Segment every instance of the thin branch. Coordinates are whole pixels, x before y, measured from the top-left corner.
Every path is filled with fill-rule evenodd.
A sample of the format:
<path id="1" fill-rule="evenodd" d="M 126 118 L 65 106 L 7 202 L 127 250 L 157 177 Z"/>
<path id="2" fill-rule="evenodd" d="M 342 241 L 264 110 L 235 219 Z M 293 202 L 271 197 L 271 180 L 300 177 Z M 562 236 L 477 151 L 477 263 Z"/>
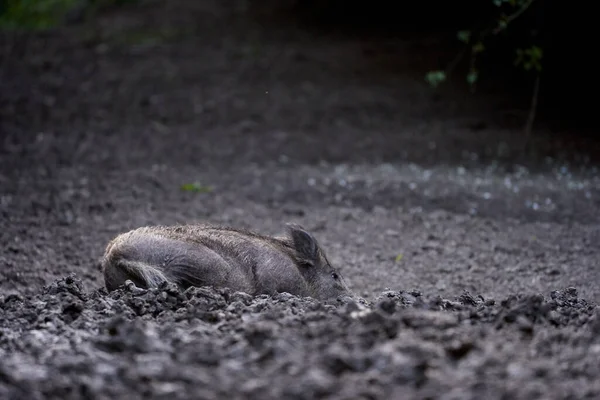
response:
<path id="1" fill-rule="evenodd" d="M 537 74 L 535 81 L 534 86 L 530 108 L 527 121 L 525 127 L 525 136 L 524 151 L 528 144 L 531 134 L 534 122 L 536 115 L 538 102 L 540 83 L 540 74 Z"/>
<path id="2" fill-rule="evenodd" d="M 494 25 L 490 25 L 479 33 L 478 42 L 483 43 L 484 39 L 491 33 L 494 35 L 507 28 L 508 24 L 509 24 L 517 18 L 524 12 L 528 9 L 535 0 L 528 0 L 518 11 L 508 16 L 506 20 L 506 24 L 502 27 L 496 27 L 494 30 Z M 445 71 L 446 75 L 449 76 L 450 74 L 465 54 L 468 48 L 470 48 L 472 53 L 472 46 L 465 46 L 461 52 L 454 58 Z M 472 68 L 475 63 L 475 58 L 476 56 L 472 54 L 471 61 L 470 62 Z"/>
<path id="3" fill-rule="evenodd" d="M 503 30 L 505 30 L 509 24 L 525 12 L 532 4 L 535 0 L 529 0 L 524 4 L 514 13 L 510 15 L 506 18 L 505 23 L 503 26 L 498 26 L 492 33 L 497 34 Z"/>
<path id="4" fill-rule="evenodd" d="M 475 71 L 476 62 L 476 58 L 477 58 L 476 54 L 473 50 L 473 47 L 471 47 L 471 53 L 470 64 L 469 69 L 470 67 L 469 74 Z M 474 82 L 469 86 L 471 86 L 470 88 L 473 93 L 475 92 L 475 88 L 476 82 Z"/>
<path id="5" fill-rule="evenodd" d="M 445 71 L 446 75 L 449 76 L 454 69 L 458 64 L 465 54 L 468 48 L 466 45 L 454 58 L 448 66 Z"/>
<path id="6" fill-rule="evenodd" d="M 487 28 L 482 30 L 479 34 L 478 42 L 482 44 L 484 40 L 490 33 L 495 35 L 507 28 L 509 24 L 519 17 L 532 5 L 535 0 L 527 0 L 517 11 L 506 18 L 504 25 L 495 27 L 490 24 Z M 445 70 L 446 76 L 449 76 L 464 56 L 468 49 L 471 49 L 470 66 L 471 70 L 473 70 L 476 62 L 476 56 L 473 51 L 473 45 L 465 46 L 454 58 Z M 534 91 L 533 108 L 533 116 L 530 111 L 530 115 L 528 119 L 528 126 L 533 124 L 533 120 L 535 119 L 535 109 L 537 106 L 537 94 L 539 86 L 539 75 L 536 79 L 536 85 Z M 531 126 L 526 131 L 528 132 L 531 130 Z"/>

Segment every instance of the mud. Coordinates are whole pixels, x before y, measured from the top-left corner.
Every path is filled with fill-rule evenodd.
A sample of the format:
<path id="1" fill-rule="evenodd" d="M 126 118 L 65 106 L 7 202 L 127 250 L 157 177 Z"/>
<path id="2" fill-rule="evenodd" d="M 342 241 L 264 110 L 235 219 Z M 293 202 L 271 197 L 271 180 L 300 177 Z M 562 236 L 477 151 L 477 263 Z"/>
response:
<path id="1" fill-rule="evenodd" d="M 600 353 L 600 314 L 595 306 L 579 298 L 574 287 L 544 295 L 520 295 L 494 301 L 465 292 L 452 300 L 417 292 L 389 291 L 380 293 L 370 305 L 347 299 L 326 303 L 285 294 L 255 297 L 225 289 L 191 288 L 183 292 L 173 285 L 147 291 L 133 286 L 107 294 L 102 291 L 85 292 L 76 277 L 67 277 L 48 286 L 38 295 L 27 297 L 10 295 L 1 299 L 2 319 L 0 342 L 0 394 L 4 399 L 81 398 L 207 398 L 341 398 L 533 399 L 596 398 L 600 393 L 598 357 Z"/>
<path id="2" fill-rule="evenodd" d="M 111 9 L 92 22 L 38 35 L 1 35 L 0 104 L 0 397 L 8 399 L 77 398 L 206 398 L 591 399 L 600 397 L 600 325 L 597 303 L 600 299 L 600 186 L 598 141 L 578 134 L 577 126 L 563 133 L 537 121 L 525 153 L 522 126 L 527 114 L 499 90 L 470 94 L 460 79 L 433 92 L 423 80 L 423 72 L 454 55 L 437 35 L 422 33 L 375 36 L 314 30 L 277 10 L 288 2 L 192 1 L 168 0 Z M 286 295 L 256 297 L 211 288 L 140 290 L 132 287 L 105 293 L 98 262 L 108 241 L 119 233 L 144 225 L 210 222 L 279 235 L 287 222 L 298 222 L 313 232 L 364 304 L 345 299 L 327 303 Z"/>

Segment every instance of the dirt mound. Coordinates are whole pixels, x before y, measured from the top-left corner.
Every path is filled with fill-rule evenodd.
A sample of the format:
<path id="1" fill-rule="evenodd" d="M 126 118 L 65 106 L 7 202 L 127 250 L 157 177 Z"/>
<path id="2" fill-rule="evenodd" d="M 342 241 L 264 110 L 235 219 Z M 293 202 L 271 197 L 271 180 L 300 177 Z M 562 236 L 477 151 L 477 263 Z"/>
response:
<path id="1" fill-rule="evenodd" d="M 595 305 L 579 298 L 574 288 L 553 292 L 548 296 L 523 294 L 496 301 L 465 293 L 452 300 L 414 292 L 384 291 L 371 303 L 347 298 L 328 303 L 286 294 L 254 297 L 225 289 L 195 288 L 182 291 L 171 285 L 148 291 L 133 286 L 107 294 L 103 289 L 87 293 L 74 275 L 52 283 L 35 296 L 10 295 L 0 299 L 0 396 L 7 399 L 76 398 L 280 398 L 479 398 L 590 398 L 600 395 L 600 370 L 597 362 L 600 351 L 600 314 Z"/>

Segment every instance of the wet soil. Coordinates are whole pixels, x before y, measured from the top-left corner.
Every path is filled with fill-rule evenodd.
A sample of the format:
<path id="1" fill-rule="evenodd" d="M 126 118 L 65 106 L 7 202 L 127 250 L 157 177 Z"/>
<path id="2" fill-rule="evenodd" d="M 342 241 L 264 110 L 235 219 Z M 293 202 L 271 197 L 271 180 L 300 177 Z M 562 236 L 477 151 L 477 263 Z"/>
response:
<path id="1" fill-rule="evenodd" d="M 87 294 L 75 278 L 67 277 L 48 286 L 40 294 L 27 298 L 12 294 L 2 299 L 0 393 L 5 399 L 80 398 L 155 398 L 196 399 L 235 398 L 354 399 L 358 398 L 529 399 L 595 398 L 598 394 L 600 314 L 594 306 L 579 298 L 575 288 L 552 292 L 547 296 L 522 294 L 495 301 L 465 292 L 453 301 L 415 291 L 388 291 L 380 293 L 371 305 L 362 305 L 346 298 L 327 304 L 286 294 L 252 297 L 243 293 L 207 288 L 191 288 L 184 292 L 173 286 L 148 291 L 132 287 L 112 292 L 96 291 Z"/>
<path id="2" fill-rule="evenodd" d="M 272 3 L 171 0 L 109 10 L 93 22 L 29 37 L 3 35 L 0 93 L 0 397 L 9 399 L 82 398 L 458 398 L 597 398 L 600 394 L 599 333 L 600 187 L 597 141 L 571 131 L 555 131 L 539 122 L 524 154 L 522 126 L 528 112 L 493 89 L 473 95 L 458 81 L 434 91 L 423 81 L 424 70 L 452 55 L 437 35 L 420 33 L 374 37 L 313 30 L 280 15 Z M 311 229 L 364 304 L 341 298 L 328 304 L 287 295 L 256 297 L 211 288 L 104 291 L 98 260 L 114 235 L 143 225 L 189 223 L 204 221 L 248 228 L 264 233 L 280 233 L 289 220 Z"/>

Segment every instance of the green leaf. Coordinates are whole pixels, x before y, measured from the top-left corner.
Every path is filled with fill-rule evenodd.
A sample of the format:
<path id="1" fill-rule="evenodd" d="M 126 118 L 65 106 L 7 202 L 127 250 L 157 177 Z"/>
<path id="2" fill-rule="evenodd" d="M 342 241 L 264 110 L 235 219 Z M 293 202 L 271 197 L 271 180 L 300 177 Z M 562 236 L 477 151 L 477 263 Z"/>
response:
<path id="1" fill-rule="evenodd" d="M 482 42 L 481 41 L 477 43 L 472 47 L 472 49 L 473 53 L 478 53 L 483 52 L 485 48 Z"/>
<path id="2" fill-rule="evenodd" d="M 497 28 L 500 32 L 500 30 L 504 30 L 507 26 L 508 24 L 506 20 L 502 19 L 501 19 L 499 20 L 498 21 L 498 26 Z"/>
<path id="3" fill-rule="evenodd" d="M 211 192 L 212 188 L 209 186 L 204 186 L 199 183 L 186 183 L 188 184 L 184 184 L 181 186 L 181 190 L 191 192 L 200 193 L 204 193 Z"/>
<path id="4" fill-rule="evenodd" d="M 541 59 L 543 55 L 543 51 L 540 47 L 536 46 L 532 46 L 530 50 L 531 50 L 531 54 L 532 58 L 537 59 Z"/>
<path id="5" fill-rule="evenodd" d="M 446 80 L 446 75 L 444 71 L 438 70 L 436 71 L 431 71 L 426 74 L 425 79 L 432 87 L 437 87 L 438 85 Z"/>
<path id="6" fill-rule="evenodd" d="M 466 30 L 462 30 L 457 32 L 457 37 L 461 42 L 468 43 L 470 39 L 471 33 L 470 31 Z"/>
<path id="7" fill-rule="evenodd" d="M 401 261 L 403 257 L 403 254 L 398 254 L 395 258 L 395 262 L 397 263 Z"/>
<path id="8" fill-rule="evenodd" d="M 531 46 L 530 48 L 524 49 L 516 49 L 516 55 L 514 63 L 515 66 L 522 66 L 524 70 L 529 71 L 533 69 L 537 70 L 538 72 L 542 70 L 542 65 L 541 61 L 543 56 L 543 50 L 538 46 Z"/>
<path id="9" fill-rule="evenodd" d="M 478 71 L 474 69 L 473 69 L 467 74 L 467 78 L 466 79 L 469 85 L 471 86 L 475 84 L 477 82 L 478 78 Z"/>

